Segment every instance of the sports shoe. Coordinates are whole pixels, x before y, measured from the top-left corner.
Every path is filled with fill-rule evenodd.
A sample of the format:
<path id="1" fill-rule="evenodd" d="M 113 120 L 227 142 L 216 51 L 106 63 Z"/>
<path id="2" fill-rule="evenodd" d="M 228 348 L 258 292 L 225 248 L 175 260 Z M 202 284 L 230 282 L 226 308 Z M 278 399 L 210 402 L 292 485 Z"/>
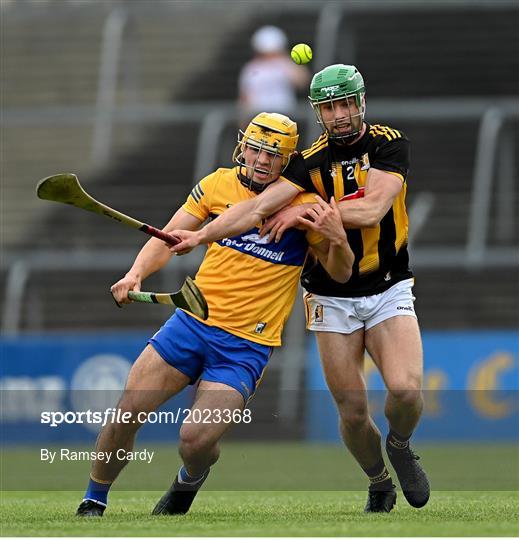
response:
<path id="1" fill-rule="evenodd" d="M 391 490 L 375 490 L 370 487 L 368 491 L 368 499 L 364 511 L 368 513 L 380 513 L 384 512 L 387 513 L 391 511 L 395 504 L 397 495 L 393 484 Z"/>
<path id="2" fill-rule="evenodd" d="M 168 515 L 183 514 L 187 513 L 200 488 L 209 474 L 209 469 L 198 482 L 193 484 L 185 483 L 180 483 L 178 479 L 178 474 L 170 488 L 162 497 L 156 505 L 152 512 L 152 515 Z"/>
<path id="3" fill-rule="evenodd" d="M 94 501 L 90 500 L 83 500 L 79 506 L 76 512 L 76 516 L 85 517 L 101 517 L 104 512 L 106 507 Z"/>
<path id="4" fill-rule="evenodd" d="M 403 449 L 397 449 L 389 443 L 389 438 L 386 441 L 386 450 L 390 461 L 396 473 L 402 489 L 404 496 L 411 506 L 418 508 L 422 507 L 428 502 L 430 495 L 430 485 L 426 473 L 418 462 L 419 458 L 411 449 L 409 445 Z"/>

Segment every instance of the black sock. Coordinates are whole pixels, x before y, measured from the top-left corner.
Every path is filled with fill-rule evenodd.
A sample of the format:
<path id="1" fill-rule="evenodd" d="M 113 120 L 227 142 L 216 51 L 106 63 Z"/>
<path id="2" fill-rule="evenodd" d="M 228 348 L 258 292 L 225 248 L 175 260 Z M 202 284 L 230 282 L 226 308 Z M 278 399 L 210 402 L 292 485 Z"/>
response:
<path id="1" fill-rule="evenodd" d="M 362 468 L 367 475 L 370 481 L 370 489 L 377 491 L 387 491 L 392 489 L 393 485 L 391 477 L 386 467 L 382 458 L 381 458 L 375 466 L 367 468 Z"/>
<path id="2" fill-rule="evenodd" d="M 387 444 L 392 445 L 390 446 L 396 450 L 403 450 L 409 447 L 409 441 L 411 434 L 409 436 L 405 437 L 401 435 L 390 429 L 387 439 Z"/>

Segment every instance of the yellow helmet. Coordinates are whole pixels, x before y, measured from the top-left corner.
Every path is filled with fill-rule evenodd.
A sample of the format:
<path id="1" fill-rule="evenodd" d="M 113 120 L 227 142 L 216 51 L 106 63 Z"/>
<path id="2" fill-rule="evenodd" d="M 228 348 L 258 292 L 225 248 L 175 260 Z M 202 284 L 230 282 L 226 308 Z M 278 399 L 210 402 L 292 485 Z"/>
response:
<path id="1" fill-rule="evenodd" d="M 245 183 L 241 173 L 241 168 L 246 166 L 242 158 L 246 146 L 250 146 L 260 151 L 265 151 L 276 156 L 280 156 L 282 160 L 282 171 L 285 169 L 296 149 L 299 136 L 297 132 L 297 124 L 287 116 L 277 113 L 270 113 L 262 112 L 255 116 L 244 132 L 239 130 L 238 143 L 233 154 L 233 160 L 240 166 L 240 180 Z M 266 186 L 251 181 L 248 173 L 245 176 L 246 186 L 256 191 L 262 191 Z"/>

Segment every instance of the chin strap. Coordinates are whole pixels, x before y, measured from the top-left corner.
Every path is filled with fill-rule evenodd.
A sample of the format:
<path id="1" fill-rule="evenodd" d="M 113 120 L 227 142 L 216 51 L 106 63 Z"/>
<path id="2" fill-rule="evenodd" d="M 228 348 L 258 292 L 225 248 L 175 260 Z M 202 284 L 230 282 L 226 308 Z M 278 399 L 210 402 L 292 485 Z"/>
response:
<path id="1" fill-rule="evenodd" d="M 251 179 L 249 179 L 246 175 L 242 175 L 241 168 L 240 166 L 237 176 L 243 186 L 244 186 L 248 189 L 258 194 L 265 190 L 268 186 L 277 181 L 273 179 L 271 182 L 265 183 L 261 183 L 255 182 Z"/>

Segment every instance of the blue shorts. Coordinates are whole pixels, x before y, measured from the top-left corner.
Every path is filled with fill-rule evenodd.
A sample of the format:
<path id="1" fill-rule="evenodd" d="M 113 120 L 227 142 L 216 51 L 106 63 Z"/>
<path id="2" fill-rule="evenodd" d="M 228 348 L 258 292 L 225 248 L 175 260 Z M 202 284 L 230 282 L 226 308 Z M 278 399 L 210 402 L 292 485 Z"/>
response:
<path id="1" fill-rule="evenodd" d="M 272 352 L 272 347 L 256 343 L 236 336 L 219 328 L 204 324 L 178 309 L 158 332 L 148 341 L 165 361 L 189 377 L 192 385 L 199 380 L 223 383 L 235 389 L 243 395 L 245 402 L 253 395 Z"/>

